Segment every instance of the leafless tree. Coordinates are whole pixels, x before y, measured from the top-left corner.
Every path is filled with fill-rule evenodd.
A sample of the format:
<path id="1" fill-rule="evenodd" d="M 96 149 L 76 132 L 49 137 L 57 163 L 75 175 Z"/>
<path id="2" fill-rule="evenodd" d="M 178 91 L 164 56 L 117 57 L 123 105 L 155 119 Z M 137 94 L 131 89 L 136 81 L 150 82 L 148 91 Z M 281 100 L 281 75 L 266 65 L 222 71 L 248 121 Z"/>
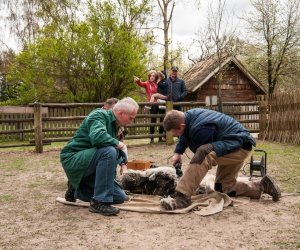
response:
<path id="1" fill-rule="evenodd" d="M 261 55 L 256 62 L 258 67 L 262 68 L 265 73 L 268 84 L 268 92 L 270 96 L 273 93 L 281 77 L 288 74 L 287 70 L 289 69 L 294 62 L 293 57 L 295 57 L 295 48 L 299 49 L 300 29 L 300 0 L 294 0 L 283 1 L 277 0 L 253 0 L 252 3 L 254 10 L 248 14 L 245 18 L 249 25 L 250 30 L 256 39 L 256 46 Z"/>
<path id="2" fill-rule="evenodd" d="M 237 47 L 236 46 L 237 39 L 235 33 L 235 29 L 231 23 L 231 19 L 226 17 L 226 0 L 218 0 L 217 6 L 210 2 L 209 1 L 208 9 L 207 26 L 198 32 L 198 37 L 195 41 L 200 53 L 199 52 L 198 58 L 191 60 L 195 63 L 206 59 L 211 58 L 216 61 L 219 69 L 218 73 L 216 74 L 216 78 L 218 85 L 218 105 L 219 111 L 223 111 L 222 102 L 222 84 L 223 76 L 226 70 L 223 64 L 226 59 L 230 56 L 235 55 Z"/>
<path id="3" fill-rule="evenodd" d="M 73 20 L 76 14 L 76 10 L 75 6 L 79 0 L 75 1 L 71 1 L 69 0 L 65 1 L 33 0 L 0 0 L 0 6 L 6 9 L 8 13 L 7 20 L 1 20 L 7 23 L 9 28 L 12 35 L 15 36 L 22 49 L 26 48 L 26 45 L 31 43 L 35 41 L 39 33 L 39 30 L 44 26 L 50 23 L 59 23 L 61 24 Z"/>
<path id="4" fill-rule="evenodd" d="M 169 61 L 169 46 L 170 42 L 169 37 L 169 30 L 173 12 L 175 6 L 175 2 L 172 0 L 157 0 L 163 19 L 163 23 L 164 41 L 164 45 L 163 43 L 164 49 L 164 59 L 163 61 L 164 69 L 166 72 L 168 67 Z M 170 8 L 171 5 L 171 10 Z"/>

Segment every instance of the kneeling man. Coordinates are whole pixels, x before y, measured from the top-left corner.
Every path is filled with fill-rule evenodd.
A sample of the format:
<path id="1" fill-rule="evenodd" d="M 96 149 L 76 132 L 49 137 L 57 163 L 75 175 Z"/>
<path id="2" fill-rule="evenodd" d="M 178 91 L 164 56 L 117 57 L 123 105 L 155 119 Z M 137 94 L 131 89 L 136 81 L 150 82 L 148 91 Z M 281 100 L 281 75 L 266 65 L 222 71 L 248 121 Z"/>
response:
<path id="1" fill-rule="evenodd" d="M 138 111 L 138 104 L 131 98 L 127 97 L 117 102 L 112 110 L 96 109 L 87 116 L 82 123 L 72 139 L 68 143 L 61 151 L 61 162 L 68 179 L 70 185 L 66 195 L 66 200 L 73 201 L 77 198 L 84 201 L 90 201 L 90 212 L 99 213 L 103 215 L 115 215 L 120 211 L 110 204 L 121 203 L 128 199 L 124 191 L 115 180 L 116 169 L 117 165 L 120 161 L 120 155 L 124 156 L 121 151 L 125 148 L 125 144 L 118 140 L 118 133 L 119 128 L 132 123 Z M 121 172 L 128 166 L 124 163 L 121 167 Z M 72 190 L 75 189 L 75 197 Z"/>
<path id="2" fill-rule="evenodd" d="M 184 112 L 173 110 L 168 112 L 165 117 L 163 123 L 165 130 L 170 132 L 175 136 L 179 136 L 179 140 L 175 149 L 175 153 L 172 158 L 172 163 L 181 162 L 181 156 L 185 151 L 188 146 L 194 154 L 193 158 L 178 183 L 172 199 L 166 198 L 161 200 L 161 204 L 165 209 L 170 210 L 184 208 L 191 204 L 191 197 L 208 171 L 214 166 L 218 166 L 216 171 L 215 190 L 233 196 L 245 196 L 258 199 L 262 193 L 266 193 L 272 196 L 273 201 L 278 201 L 281 196 L 281 191 L 272 178 L 268 175 L 264 176 L 261 181 L 253 181 L 241 182 L 237 181 L 238 173 L 255 145 L 255 140 L 245 128 L 240 123 L 229 116 L 215 111 L 197 108 Z"/>

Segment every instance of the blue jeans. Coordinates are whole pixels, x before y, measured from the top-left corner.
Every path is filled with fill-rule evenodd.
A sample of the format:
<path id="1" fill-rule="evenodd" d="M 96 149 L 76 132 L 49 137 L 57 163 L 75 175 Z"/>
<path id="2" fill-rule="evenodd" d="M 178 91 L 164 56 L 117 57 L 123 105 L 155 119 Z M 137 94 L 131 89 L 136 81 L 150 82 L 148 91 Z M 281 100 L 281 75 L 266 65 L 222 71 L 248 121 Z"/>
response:
<path id="1" fill-rule="evenodd" d="M 127 200 L 127 196 L 121 186 L 117 183 L 115 179 L 116 169 L 118 161 L 118 154 L 116 148 L 109 146 L 107 147 L 99 148 L 96 152 L 78 188 L 76 189 L 75 196 L 77 198 L 84 201 L 89 201 L 92 199 L 106 203 L 122 203 Z"/>

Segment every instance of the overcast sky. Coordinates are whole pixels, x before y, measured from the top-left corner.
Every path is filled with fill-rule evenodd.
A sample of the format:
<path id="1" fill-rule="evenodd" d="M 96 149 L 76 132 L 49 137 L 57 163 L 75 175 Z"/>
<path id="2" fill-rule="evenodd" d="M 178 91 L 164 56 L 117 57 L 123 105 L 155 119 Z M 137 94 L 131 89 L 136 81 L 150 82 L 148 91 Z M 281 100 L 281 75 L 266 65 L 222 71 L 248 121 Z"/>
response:
<path id="1" fill-rule="evenodd" d="M 207 20 L 207 13 L 208 7 L 207 5 L 209 1 L 215 4 L 219 1 L 217 0 L 201 0 L 201 4 L 199 9 L 196 9 L 192 2 L 192 1 L 177 1 L 177 3 L 174 10 L 173 29 L 174 40 L 178 41 L 183 42 L 190 39 L 201 27 L 205 27 Z M 250 9 L 250 0 L 226 0 L 226 12 L 229 16 L 233 16 L 235 24 L 242 24 L 241 20 L 237 18 Z"/>
<path id="2" fill-rule="evenodd" d="M 196 35 L 197 31 L 202 28 L 205 28 L 207 20 L 207 5 L 209 1 L 215 4 L 219 1 L 217 0 L 201 0 L 201 4 L 199 8 L 195 7 L 194 0 L 175 0 L 176 5 L 174 10 L 172 26 L 170 30 L 170 34 L 172 41 L 172 47 L 175 48 L 178 43 L 180 43 L 185 46 L 189 46 L 192 42 Z M 237 17 L 241 17 L 247 10 L 248 12 L 251 7 L 250 0 L 226 0 L 226 12 L 229 16 L 233 16 L 234 23 L 238 26 L 238 30 L 244 28 L 243 22 Z M 3 23 L 0 23 L 0 27 L 1 37 L 10 47 L 16 49 L 16 44 L 9 36 L 8 32 L 5 28 Z M 156 31 L 157 38 L 162 42 L 163 35 L 163 31 Z M 0 9 L 0 15 L 5 14 Z"/>
<path id="3" fill-rule="evenodd" d="M 201 0 L 201 4 L 199 8 L 195 8 L 194 1 L 181 0 L 177 0 L 176 3 L 173 15 L 172 28 L 171 27 L 172 32 L 170 31 L 173 44 L 172 43 L 173 48 L 176 48 L 176 44 L 180 43 L 185 46 L 189 46 L 196 37 L 196 33 L 201 29 L 205 28 L 207 24 L 208 14 L 208 3 L 217 4 L 219 0 Z M 231 19 L 233 23 L 233 26 L 237 28 L 237 31 L 240 36 L 243 36 L 243 32 L 245 35 L 245 26 L 244 22 L 240 19 L 245 13 L 251 10 L 251 5 L 250 0 L 226 0 L 226 11 L 227 19 Z M 162 31 L 158 35 L 158 39 L 162 39 Z"/>

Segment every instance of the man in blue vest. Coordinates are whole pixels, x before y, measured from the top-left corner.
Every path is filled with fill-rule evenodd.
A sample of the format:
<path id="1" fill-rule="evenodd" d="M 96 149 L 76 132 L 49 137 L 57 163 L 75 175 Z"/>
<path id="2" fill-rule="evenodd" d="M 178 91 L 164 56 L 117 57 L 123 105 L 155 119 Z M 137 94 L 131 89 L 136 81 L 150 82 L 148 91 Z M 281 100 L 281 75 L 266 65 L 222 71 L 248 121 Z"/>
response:
<path id="1" fill-rule="evenodd" d="M 264 193 L 270 194 L 275 202 L 279 200 L 281 196 L 281 191 L 272 178 L 268 175 L 264 176 L 261 181 L 246 181 L 248 182 L 237 181 L 238 173 L 243 166 L 244 162 L 250 154 L 253 146 L 255 146 L 255 140 L 245 128 L 240 123 L 229 116 L 215 111 L 197 108 L 184 112 L 173 110 L 167 113 L 164 119 L 163 124 L 166 131 L 170 131 L 174 135 L 180 137 L 175 149 L 175 152 L 172 158 L 172 163 L 181 162 L 181 156 L 185 151 L 188 146 L 194 154 L 189 165 L 183 174 L 176 187 L 173 197 L 165 198 L 161 200 L 161 204 L 165 209 L 170 210 L 184 208 L 190 205 L 192 196 L 207 173 L 213 166 L 217 166 L 215 185 L 215 190 L 233 196 L 245 196 L 258 199 Z"/>

